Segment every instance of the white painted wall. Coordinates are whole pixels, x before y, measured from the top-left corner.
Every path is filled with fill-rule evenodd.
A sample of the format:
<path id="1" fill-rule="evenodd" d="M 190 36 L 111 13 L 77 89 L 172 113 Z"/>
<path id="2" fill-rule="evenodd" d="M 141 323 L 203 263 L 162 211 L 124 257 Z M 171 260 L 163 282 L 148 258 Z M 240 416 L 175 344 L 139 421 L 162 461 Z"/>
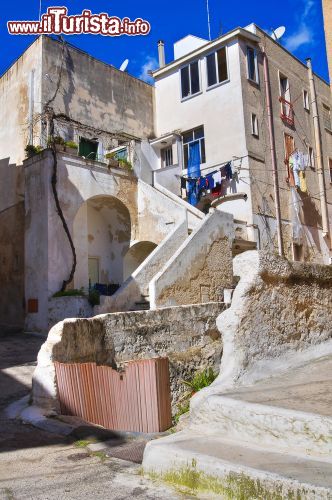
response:
<path id="1" fill-rule="evenodd" d="M 237 40 L 229 41 L 227 46 L 228 68 L 229 80 L 212 89 L 207 89 L 207 83 L 205 54 L 199 58 L 201 81 L 201 93 L 191 98 L 181 101 L 180 73 L 180 67 L 156 78 L 156 128 L 157 136 L 161 136 L 175 130 L 186 131 L 204 125 L 206 157 L 206 163 L 201 166 L 203 174 L 212 171 L 223 163 L 232 160 L 233 156 L 244 158 L 247 154 L 242 94 L 239 46 Z M 240 161 L 236 161 L 236 165 L 241 166 L 242 170 L 237 180 L 229 183 L 224 183 L 224 194 L 246 193 L 249 201 L 238 200 L 223 204 L 222 211 L 232 213 L 235 218 L 251 222 L 251 209 L 250 182 L 247 157 Z M 158 172 L 158 182 L 163 185 L 163 175 Z M 166 178 L 167 185 L 172 187 L 175 181 L 171 182 Z"/>

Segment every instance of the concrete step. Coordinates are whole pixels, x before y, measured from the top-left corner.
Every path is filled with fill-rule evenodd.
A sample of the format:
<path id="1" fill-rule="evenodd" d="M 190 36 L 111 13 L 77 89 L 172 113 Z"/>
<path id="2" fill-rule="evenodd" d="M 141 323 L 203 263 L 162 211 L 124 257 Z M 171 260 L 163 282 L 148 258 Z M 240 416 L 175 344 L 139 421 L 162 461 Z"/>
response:
<path id="1" fill-rule="evenodd" d="M 313 460 L 275 451 L 273 446 L 268 450 L 224 439 L 218 434 L 207 435 L 196 431 L 183 431 L 164 438 L 152 441 L 147 444 L 144 454 L 143 465 L 144 473 L 199 493 L 208 490 L 212 491 L 215 498 L 259 499 L 270 500 L 287 498 L 314 499 L 332 499 L 332 464 L 324 461 Z"/>
<path id="2" fill-rule="evenodd" d="M 299 456 L 311 457 L 332 462 L 332 417 L 318 414 L 305 412 L 283 407 L 249 402 L 242 399 L 236 399 L 221 395 L 210 395 L 199 408 L 197 415 L 194 409 L 193 420 L 197 429 L 210 429 L 227 438 L 251 445 L 258 443 L 263 447 L 272 448 L 281 451 L 291 451 Z"/>

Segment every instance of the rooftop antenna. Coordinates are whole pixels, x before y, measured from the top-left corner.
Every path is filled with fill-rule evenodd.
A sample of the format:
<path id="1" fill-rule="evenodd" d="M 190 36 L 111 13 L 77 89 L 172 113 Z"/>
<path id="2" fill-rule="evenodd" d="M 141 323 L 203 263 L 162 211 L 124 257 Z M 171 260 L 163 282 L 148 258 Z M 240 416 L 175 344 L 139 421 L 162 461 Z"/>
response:
<path id="1" fill-rule="evenodd" d="M 210 17 L 209 0 L 206 0 L 207 13 L 208 27 L 208 33 L 209 39 L 211 42 L 211 30 Z"/>
<path id="2" fill-rule="evenodd" d="M 281 26 L 272 31 L 271 38 L 276 41 L 279 41 L 284 34 L 286 30 L 286 28 L 285 26 Z"/>
<path id="3" fill-rule="evenodd" d="M 121 65 L 119 69 L 119 70 L 123 72 L 126 71 L 127 67 L 129 63 L 129 59 L 125 59 Z"/>
<path id="4" fill-rule="evenodd" d="M 42 0 L 40 0 L 39 3 L 39 22 L 41 19 L 41 14 L 42 4 Z"/>

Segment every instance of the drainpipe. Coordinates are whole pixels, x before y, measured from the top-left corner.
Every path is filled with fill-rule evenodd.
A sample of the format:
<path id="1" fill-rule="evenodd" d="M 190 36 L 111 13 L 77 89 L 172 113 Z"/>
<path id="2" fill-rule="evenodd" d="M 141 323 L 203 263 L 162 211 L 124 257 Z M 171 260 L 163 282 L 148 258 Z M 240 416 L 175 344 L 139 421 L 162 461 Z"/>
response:
<path id="1" fill-rule="evenodd" d="M 158 42 L 158 49 L 159 63 L 159 67 L 161 68 L 165 66 L 165 46 L 164 41 L 160 40 Z"/>
<path id="2" fill-rule="evenodd" d="M 322 218 L 323 237 L 325 237 L 329 234 L 328 213 L 324 172 L 323 156 L 322 152 L 321 137 L 321 132 L 320 128 L 316 92 L 313 75 L 311 58 L 306 59 L 307 63 L 309 80 L 311 101 L 315 140 L 317 163 L 317 172 L 320 194 L 320 198 Z"/>
<path id="3" fill-rule="evenodd" d="M 270 144 L 270 149 L 273 175 L 274 187 L 275 204 L 276 218 L 277 227 L 278 249 L 279 255 L 282 256 L 284 255 L 282 234 L 281 215 L 280 203 L 278 174 L 277 167 L 277 162 L 275 144 L 275 140 L 273 118 L 272 104 L 271 99 L 271 91 L 269 73 L 268 63 L 268 59 L 264 49 L 262 49 L 263 55 L 264 78 L 266 95 L 266 100 L 268 119 L 268 124 Z"/>

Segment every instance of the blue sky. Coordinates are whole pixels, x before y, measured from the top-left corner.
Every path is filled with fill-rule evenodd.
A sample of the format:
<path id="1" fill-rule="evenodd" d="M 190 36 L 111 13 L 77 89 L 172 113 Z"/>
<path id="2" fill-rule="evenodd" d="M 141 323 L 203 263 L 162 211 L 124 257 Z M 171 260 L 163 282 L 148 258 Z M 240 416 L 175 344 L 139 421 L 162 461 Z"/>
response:
<path id="1" fill-rule="evenodd" d="M 115 0 L 111 1 L 99 0 L 69 0 L 57 1 L 42 0 L 42 13 L 48 6 L 63 5 L 68 7 L 70 14 L 78 14 L 86 7 L 95 13 L 106 12 L 121 18 L 126 16 L 132 19 L 139 17 L 149 20 L 153 29 L 149 36 L 115 38 L 90 35 L 78 35 L 66 37 L 67 40 L 101 60 L 119 67 L 126 57 L 130 60 L 128 71 L 133 75 L 145 78 L 149 69 L 154 69 L 157 63 L 157 41 L 162 38 L 166 44 L 166 60 L 171 61 L 173 54 L 173 42 L 190 33 L 207 39 L 206 0 L 172 0 L 156 2 L 149 0 Z M 314 71 L 327 80 L 328 74 L 322 17 L 321 0 L 288 0 L 282 4 L 279 0 L 249 0 L 232 1 L 210 0 L 212 38 L 217 37 L 222 29 L 224 33 L 238 26 L 244 26 L 252 22 L 267 30 L 283 25 L 287 28 L 282 43 L 298 57 L 303 60 L 308 56 L 312 56 Z M 33 36 L 12 36 L 8 34 L 6 24 L 8 20 L 37 20 L 39 12 L 39 0 L 13 0 L 2 4 L 0 24 L 0 40 L 2 48 L 0 58 L 0 75 L 10 65 L 33 40 Z"/>

